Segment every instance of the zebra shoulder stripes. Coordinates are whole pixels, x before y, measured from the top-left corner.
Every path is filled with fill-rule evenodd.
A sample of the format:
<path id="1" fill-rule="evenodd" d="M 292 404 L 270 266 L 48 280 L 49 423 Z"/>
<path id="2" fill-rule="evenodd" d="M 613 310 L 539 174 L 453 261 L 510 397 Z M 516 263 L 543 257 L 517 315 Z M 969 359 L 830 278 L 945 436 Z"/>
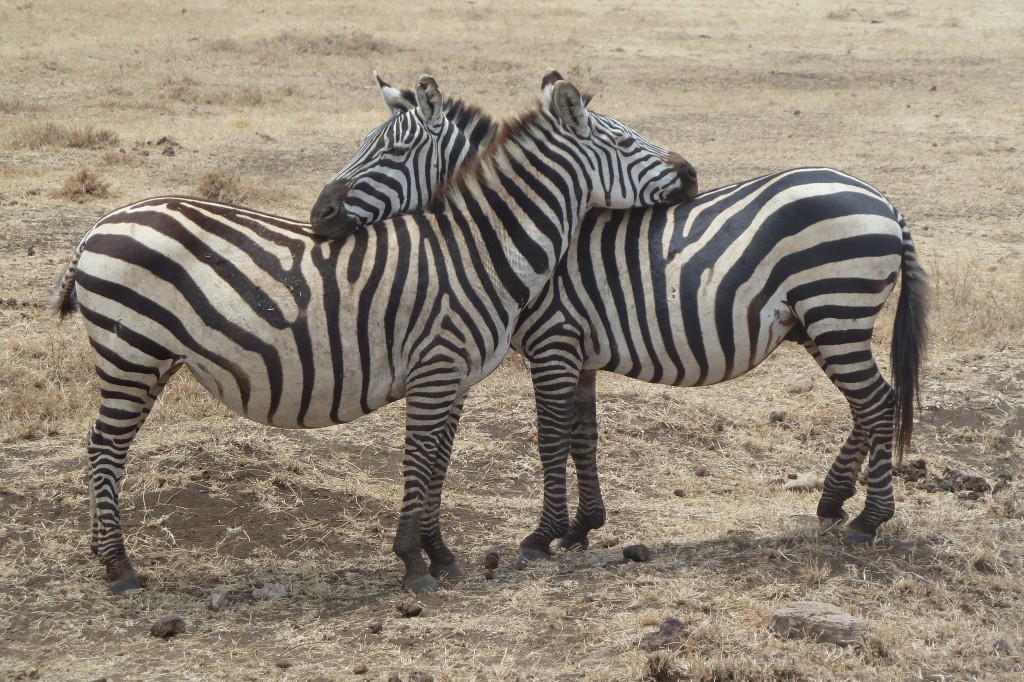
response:
<path id="1" fill-rule="evenodd" d="M 830 469 L 817 511 L 825 524 L 847 518 L 842 504 L 853 494 L 858 471 L 869 454 L 868 499 L 861 515 L 848 526 L 849 537 L 863 542 L 874 538 L 879 525 L 892 516 L 891 455 L 894 448 L 901 454 L 909 445 L 921 361 L 926 339 L 927 287 L 907 226 L 890 202 L 867 184 L 833 169 L 809 168 L 773 174 L 709 192 L 687 205 L 589 213 L 550 285 L 520 319 L 511 345 L 531 359 L 537 398 L 540 445 L 545 472 L 545 503 L 540 527 L 524 541 L 520 564 L 546 554 L 551 540 L 560 537 L 562 546 L 587 546 L 587 532 L 604 524 L 605 514 L 596 467 L 595 371 L 602 369 L 649 381 L 677 385 L 706 385 L 733 378 L 756 366 L 785 338 L 802 342 L 849 402 L 854 423 L 850 437 Z M 879 374 L 869 344 L 878 313 L 902 272 L 902 285 L 892 337 L 892 387 Z M 571 452 L 580 482 L 580 505 L 570 522 L 565 501 L 565 453 Z"/>
<path id="2" fill-rule="evenodd" d="M 88 440 L 93 551 L 99 556 L 113 590 L 138 588 L 137 576 L 125 551 L 118 499 L 128 449 L 170 376 L 184 365 L 226 406 L 253 420 L 281 427 L 312 428 L 351 420 L 405 396 L 407 417 L 402 508 L 393 549 L 406 566 L 402 585 L 414 590 L 435 590 L 438 577 L 462 573 L 442 538 L 437 513 L 451 445 L 467 389 L 495 368 L 506 351 L 519 313 L 543 288 L 589 205 L 627 206 L 679 200 L 686 191 L 681 158 L 647 142 L 621 123 L 589 111 L 578 90 L 553 72 L 545 75 L 540 105 L 504 126 L 495 144 L 457 177 L 438 212 L 382 221 L 342 242 L 311 237 L 305 225 L 239 207 L 187 199 L 139 202 L 103 217 L 84 237 L 66 271 L 54 306 L 64 316 L 80 307 L 94 352 L 101 393 L 99 414 Z"/>

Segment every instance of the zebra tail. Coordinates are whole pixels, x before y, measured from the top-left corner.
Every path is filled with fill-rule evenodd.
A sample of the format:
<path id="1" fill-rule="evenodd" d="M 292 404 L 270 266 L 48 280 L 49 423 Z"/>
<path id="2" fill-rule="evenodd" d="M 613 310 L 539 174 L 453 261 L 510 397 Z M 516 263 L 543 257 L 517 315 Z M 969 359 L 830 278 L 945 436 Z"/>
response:
<path id="1" fill-rule="evenodd" d="M 917 259 L 916 252 L 909 230 L 902 216 L 897 214 L 903 237 L 901 289 L 894 320 L 891 349 L 892 385 L 894 390 L 896 406 L 894 428 L 897 465 L 901 465 L 904 453 L 909 450 L 912 433 L 915 402 L 920 407 L 919 386 L 920 369 L 924 358 L 927 343 L 928 329 L 929 291 L 927 274 Z"/>
<path id="2" fill-rule="evenodd" d="M 66 317 L 75 313 L 78 308 L 78 303 L 75 280 L 79 260 L 84 250 L 85 240 L 83 239 L 69 263 L 58 280 L 55 287 L 50 290 L 50 309 L 59 314 L 59 318 L 62 322 Z"/>

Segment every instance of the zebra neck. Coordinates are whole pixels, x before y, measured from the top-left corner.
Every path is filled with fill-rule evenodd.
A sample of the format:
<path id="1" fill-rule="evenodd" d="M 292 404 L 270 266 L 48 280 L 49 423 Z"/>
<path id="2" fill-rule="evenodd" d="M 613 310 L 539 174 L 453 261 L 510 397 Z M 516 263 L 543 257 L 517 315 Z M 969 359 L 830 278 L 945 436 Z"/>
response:
<path id="1" fill-rule="evenodd" d="M 478 251 L 490 255 L 491 268 L 502 280 L 518 282 L 513 298 L 521 305 L 525 305 L 541 291 L 564 253 L 587 208 L 591 189 L 589 175 L 579 150 L 558 142 L 549 122 L 541 118 L 541 123 L 548 123 L 548 130 L 521 128 L 498 142 L 460 172 L 448 189 L 446 214 L 469 229 L 465 231 L 477 243 Z"/>

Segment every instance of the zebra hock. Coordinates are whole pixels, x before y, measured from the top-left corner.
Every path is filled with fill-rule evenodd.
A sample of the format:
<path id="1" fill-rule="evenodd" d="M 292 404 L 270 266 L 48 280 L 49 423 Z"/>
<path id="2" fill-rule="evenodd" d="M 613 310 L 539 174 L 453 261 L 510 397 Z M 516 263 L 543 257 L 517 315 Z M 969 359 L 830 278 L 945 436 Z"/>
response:
<path id="1" fill-rule="evenodd" d="M 312 428 L 350 421 L 400 398 L 407 398 L 402 507 L 393 549 L 405 566 L 403 586 L 416 591 L 436 589 L 438 578 L 463 574 L 441 535 L 438 510 L 451 446 L 467 390 L 500 364 L 518 316 L 545 285 L 585 211 L 592 206 L 626 207 L 678 201 L 686 191 L 681 158 L 645 141 L 619 122 L 589 111 L 578 90 L 552 71 L 543 80 L 541 101 L 533 110 L 504 124 L 494 145 L 455 178 L 436 211 L 379 222 L 343 242 L 311 236 L 308 225 L 238 207 L 189 199 L 144 201 L 107 214 L 85 235 L 62 278 L 55 306 L 63 317 L 80 308 L 93 349 L 102 393 L 99 414 L 88 440 L 93 545 L 114 591 L 139 587 L 137 576 L 125 551 L 118 498 L 129 446 L 169 378 L 184 365 L 225 406 L 257 422 L 288 428 Z"/>
<path id="2" fill-rule="evenodd" d="M 547 554 L 552 538 L 567 547 L 587 547 L 588 532 L 603 525 L 606 516 L 596 469 L 595 370 L 600 369 L 671 385 L 707 385 L 738 376 L 760 363 L 785 337 L 802 343 L 848 400 L 854 421 L 852 433 L 829 471 L 817 512 L 825 525 L 847 519 L 843 504 L 854 492 L 857 475 L 869 453 L 868 499 L 861 515 L 847 527 L 850 540 L 869 542 L 894 510 L 891 486 L 891 455 L 909 447 L 920 366 L 926 340 L 927 284 L 904 220 L 881 194 L 863 182 L 830 168 L 807 168 L 769 175 L 710 192 L 688 206 L 591 213 L 551 284 L 520 321 L 512 345 L 531 359 L 536 387 L 540 439 L 545 471 L 545 503 L 540 528 L 524 541 L 520 563 Z M 869 341 L 879 311 L 901 272 L 902 285 L 892 337 L 892 386 L 885 382 L 875 365 Z M 575 517 L 568 521 L 565 500 L 565 453 L 570 452 L 578 473 L 581 500 Z M 707 283 L 693 275 L 727 267 L 729 276 Z M 604 284 L 613 280 L 621 285 L 614 292 Z M 755 289 L 760 280 L 770 289 Z"/>

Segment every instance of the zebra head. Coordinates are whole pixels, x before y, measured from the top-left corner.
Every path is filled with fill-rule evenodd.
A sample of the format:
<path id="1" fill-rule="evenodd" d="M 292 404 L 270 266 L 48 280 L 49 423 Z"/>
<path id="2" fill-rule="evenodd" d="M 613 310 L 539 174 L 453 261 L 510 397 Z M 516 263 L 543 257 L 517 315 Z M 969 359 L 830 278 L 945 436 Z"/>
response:
<path id="1" fill-rule="evenodd" d="M 585 157 L 589 159 L 593 172 L 590 200 L 590 206 L 609 208 L 628 208 L 658 204 L 675 204 L 693 199 L 698 193 L 697 175 L 693 166 L 681 156 L 649 142 L 628 126 L 614 119 L 588 110 L 590 96 L 581 94 L 575 86 L 564 80 L 557 71 L 549 70 L 542 81 L 543 108 L 571 134 L 567 139 L 575 139 Z"/>
<path id="2" fill-rule="evenodd" d="M 398 90 L 373 74 L 392 116 L 365 137 L 352 161 L 333 177 L 321 191 L 311 211 L 310 222 L 314 234 L 331 238 L 342 238 L 363 226 L 398 214 L 419 210 L 426 205 L 438 184 L 474 151 L 460 127 L 449 119 L 452 106 L 446 106 L 436 81 L 428 75 L 421 76 L 414 92 Z"/>

